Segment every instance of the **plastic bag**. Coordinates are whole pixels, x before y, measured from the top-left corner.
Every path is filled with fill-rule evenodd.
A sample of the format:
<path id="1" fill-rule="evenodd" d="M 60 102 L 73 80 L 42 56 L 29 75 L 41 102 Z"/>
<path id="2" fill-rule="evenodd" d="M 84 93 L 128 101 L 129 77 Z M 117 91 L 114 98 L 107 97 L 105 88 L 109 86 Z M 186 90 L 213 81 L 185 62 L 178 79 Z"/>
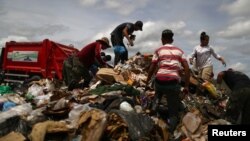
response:
<path id="1" fill-rule="evenodd" d="M 208 91 L 212 97 L 216 99 L 217 98 L 220 96 L 218 94 L 216 88 L 213 84 L 208 81 L 206 81 L 201 85 L 207 89 L 205 90 L 209 90 Z"/>
<path id="2" fill-rule="evenodd" d="M 31 95 L 35 97 L 40 95 L 44 95 L 43 91 L 43 87 L 36 84 L 33 84 L 32 86 L 28 88 L 28 90 L 27 95 Z"/>
<path id="3" fill-rule="evenodd" d="M 7 111 L 11 108 L 16 106 L 16 104 L 12 102 L 8 101 L 6 102 L 4 102 L 2 111 Z"/>
<path id="4" fill-rule="evenodd" d="M 7 93 L 12 93 L 11 88 L 10 86 L 0 86 L 0 95 L 9 94 Z"/>

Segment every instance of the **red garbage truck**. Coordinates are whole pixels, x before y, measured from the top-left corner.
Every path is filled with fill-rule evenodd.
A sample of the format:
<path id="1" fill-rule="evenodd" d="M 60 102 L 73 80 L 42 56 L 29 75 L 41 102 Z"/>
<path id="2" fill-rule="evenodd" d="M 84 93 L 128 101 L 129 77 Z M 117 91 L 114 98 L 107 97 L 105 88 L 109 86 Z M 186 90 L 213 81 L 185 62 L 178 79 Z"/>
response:
<path id="1" fill-rule="evenodd" d="M 19 42 L 11 41 L 6 43 L 5 47 L 2 48 L 1 59 L 1 75 L 2 81 L 7 82 L 18 82 L 22 83 L 26 80 L 31 79 L 35 77 L 46 78 L 56 78 L 62 81 L 62 73 L 63 61 L 71 55 L 80 51 L 72 46 L 68 46 L 46 39 L 40 42 Z"/>

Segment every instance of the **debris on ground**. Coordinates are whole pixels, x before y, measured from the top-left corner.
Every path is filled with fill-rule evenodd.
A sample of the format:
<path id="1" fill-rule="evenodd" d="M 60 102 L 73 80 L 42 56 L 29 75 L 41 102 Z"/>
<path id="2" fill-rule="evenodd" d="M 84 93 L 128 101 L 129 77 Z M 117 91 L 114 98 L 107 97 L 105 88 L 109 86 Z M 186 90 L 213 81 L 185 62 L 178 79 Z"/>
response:
<path id="1" fill-rule="evenodd" d="M 146 55 L 137 55 L 133 57 L 124 64 L 118 64 L 114 69 L 108 68 L 102 68 L 96 73 L 96 78 L 92 80 L 90 88 L 80 89 L 76 89 L 69 91 L 62 85 L 58 85 L 55 80 L 43 79 L 31 82 L 28 87 L 24 87 L 18 91 L 13 90 L 8 86 L 0 85 L 0 118 L 0 141 L 14 140 L 19 141 L 29 140 L 34 141 L 53 140 L 64 141 L 68 140 L 81 141 L 92 141 L 107 140 L 130 141 L 141 140 L 149 141 L 153 140 L 160 141 L 165 141 L 169 139 L 188 141 L 207 141 L 208 124 L 231 124 L 224 117 L 226 105 L 228 97 L 223 91 L 216 90 L 211 84 L 205 83 L 204 86 L 208 88 L 207 91 L 201 94 L 197 93 L 190 93 L 182 97 L 182 102 L 181 119 L 173 134 L 168 131 L 168 124 L 166 119 L 153 109 L 154 102 L 153 101 L 155 93 L 153 89 L 144 90 L 147 77 L 147 71 L 151 62 L 152 55 L 144 54 Z M 163 101 L 163 105 L 167 105 L 166 101 Z"/>

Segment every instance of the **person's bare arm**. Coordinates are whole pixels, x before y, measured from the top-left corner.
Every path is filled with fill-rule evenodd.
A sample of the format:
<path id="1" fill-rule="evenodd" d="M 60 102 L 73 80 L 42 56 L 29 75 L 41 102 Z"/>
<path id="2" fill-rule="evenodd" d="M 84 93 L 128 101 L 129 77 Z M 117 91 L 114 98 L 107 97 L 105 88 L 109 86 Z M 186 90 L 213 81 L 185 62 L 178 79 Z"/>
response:
<path id="1" fill-rule="evenodd" d="M 223 57 L 221 57 L 217 60 L 220 60 L 225 67 L 226 67 L 226 63 Z"/>
<path id="2" fill-rule="evenodd" d="M 128 32 L 128 27 L 125 27 L 123 30 L 123 34 L 126 38 L 131 46 L 133 46 L 133 40 L 130 39 Z"/>
<path id="3" fill-rule="evenodd" d="M 151 78 L 155 71 L 157 67 L 156 63 L 151 63 L 148 73 L 148 76 L 146 82 L 146 88 L 148 84 L 151 79 Z"/>
<path id="4" fill-rule="evenodd" d="M 186 60 L 184 61 L 182 61 L 182 65 L 184 69 L 185 75 L 185 84 L 184 89 L 188 90 L 189 83 L 190 77 L 190 73 L 189 66 Z"/>
<path id="5" fill-rule="evenodd" d="M 217 83 L 217 87 L 216 85 L 217 89 L 221 89 L 221 85 L 223 80 L 223 78 L 225 74 L 225 72 L 223 71 L 221 72 L 217 75 L 217 81 L 216 79 Z"/>
<path id="6" fill-rule="evenodd" d="M 217 75 L 217 83 L 220 84 L 222 83 L 223 78 L 225 74 L 223 71 L 221 72 Z"/>

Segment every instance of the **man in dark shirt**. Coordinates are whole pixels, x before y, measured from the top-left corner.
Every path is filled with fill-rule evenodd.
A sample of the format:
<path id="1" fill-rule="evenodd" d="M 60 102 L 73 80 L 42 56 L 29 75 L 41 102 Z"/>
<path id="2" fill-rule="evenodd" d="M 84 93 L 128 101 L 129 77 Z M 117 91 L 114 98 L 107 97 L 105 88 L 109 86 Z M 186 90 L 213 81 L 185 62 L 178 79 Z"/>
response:
<path id="1" fill-rule="evenodd" d="M 101 66 L 105 66 L 107 65 L 105 61 L 101 58 L 101 52 L 102 48 L 104 50 L 110 47 L 108 38 L 104 37 L 100 39 L 95 41 L 96 42 L 91 43 L 86 46 L 79 52 L 70 59 L 72 59 L 71 63 L 73 64 L 71 65 L 68 65 L 70 61 L 69 59 L 65 60 L 64 63 L 63 67 L 65 67 L 66 68 L 63 70 L 68 70 L 70 69 L 70 71 L 64 71 L 65 79 L 64 80 L 66 84 L 69 84 L 68 89 L 71 90 L 73 89 L 81 86 L 82 87 L 88 86 L 89 82 L 90 82 L 92 77 L 91 76 L 89 73 L 90 67 L 97 61 Z M 78 83 L 81 79 L 84 79 L 84 83 L 81 85 L 77 85 Z M 73 67 L 72 68 L 65 69 L 68 67 L 69 66 Z"/>
<path id="2" fill-rule="evenodd" d="M 128 60 L 128 52 L 123 42 L 123 39 L 125 36 L 129 43 L 129 45 L 133 46 L 134 45 L 133 42 L 135 36 L 133 34 L 134 30 L 135 31 L 141 30 L 142 32 L 143 23 L 142 21 L 138 21 L 133 24 L 133 23 L 126 22 L 128 23 L 123 23 L 119 25 L 112 31 L 111 36 L 111 41 L 114 48 L 115 57 L 114 60 L 114 65 L 117 65 L 121 60 L 121 63 L 124 63 L 124 61 Z"/>
<path id="3" fill-rule="evenodd" d="M 218 86 L 220 89 L 220 84 L 222 83 L 222 79 L 232 91 L 232 92 L 229 96 L 229 100 L 228 102 L 226 114 L 226 119 L 227 117 L 229 121 L 230 119 L 232 123 L 236 123 L 237 120 L 240 120 L 239 124 L 250 124 L 250 81 L 249 77 L 245 74 L 241 72 L 237 71 L 235 71 L 232 69 L 228 69 L 228 70 L 220 72 L 217 77 L 217 82 L 219 86 Z M 241 118 L 239 119 L 240 116 Z"/>

